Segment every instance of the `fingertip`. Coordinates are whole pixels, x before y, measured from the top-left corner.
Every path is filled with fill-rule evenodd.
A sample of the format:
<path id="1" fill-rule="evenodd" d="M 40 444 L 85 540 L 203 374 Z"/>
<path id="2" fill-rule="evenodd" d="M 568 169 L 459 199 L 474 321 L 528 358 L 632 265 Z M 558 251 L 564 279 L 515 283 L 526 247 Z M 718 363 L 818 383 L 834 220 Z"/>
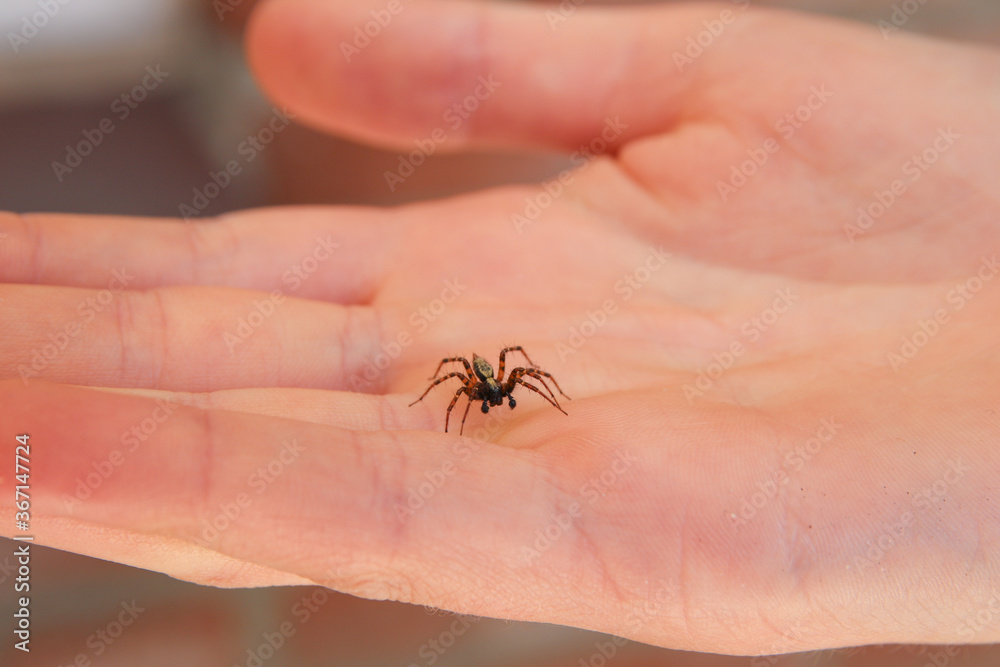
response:
<path id="1" fill-rule="evenodd" d="M 356 136 L 374 143 L 396 145 L 428 134 L 435 128 L 445 124 L 442 117 L 471 80 L 473 88 L 480 72 L 483 46 L 479 39 L 475 10 L 465 5 L 432 2 L 417 8 L 395 0 L 387 2 L 320 2 L 297 0 L 270 0 L 259 7 L 247 28 L 247 57 L 264 91 L 279 103 L 285 103 L 308 124 L 339 134 Z"/>

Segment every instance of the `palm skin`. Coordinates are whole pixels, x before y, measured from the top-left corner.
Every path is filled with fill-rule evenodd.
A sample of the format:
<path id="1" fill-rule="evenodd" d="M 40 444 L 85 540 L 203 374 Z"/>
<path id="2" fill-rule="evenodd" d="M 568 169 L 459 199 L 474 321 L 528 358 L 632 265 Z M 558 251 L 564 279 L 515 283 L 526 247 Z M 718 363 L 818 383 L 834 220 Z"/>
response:
<path id="1" fill-rule="evenodd" d="M 408 9 L 351 64 L 338 52 L 366 7 L 288 0 L 264 3 L 250 28 L 249 53 L 265 89 L 309 123 L 404 148 L 440 123 L 441 100 L 461 97 L 481 74 L 503 82 L 448 146 L 516 144 L 573 150 L 613 123 L 625 125 L 608 152 L 565 178 L 561 191 L 537 216 L 527 212 L 543 188 L 513 187 L 391 210 L 275 209 L 236 214 L 196 227 L 177 222 L 5 217 L 4 356 L 4 427 L 61 447 L 37 449 L 33 509 L 38 541 L 153 569 L 198 582 L 234 586 L 316 582 L 357 595 L 417 602 L 473 614 L 570 624 L 677 648 L 732 653 L 771 653 L 865 643 L 996 641 L 998 627 L 969 625 L 997 588 L 998 356 L 1000 297 L 992 266 L 998 237 L 996 91 L 986 83 L 1000 63 L 997 55 L 781 13 L 747 11 L 689 64 L 672 57 L 721 10 L 716 6 L 577 12 L 554 32 L 536 8 L 429 4 Z M 471 411 L 464 438 L 443 432 L 448 383 L 411 408 L 442 356 L 482 354 L 490 361 L 509 344 L 519 344 L 573 396 L 564 415 L 521 388 L 516 410 Z M 135 277 L 64 350 L 23 382 L 18 371 L 121 265 Z M 78 480 L 118 449 L 125 461 L 84 500 L 72 502 Z M 906 186 L 861 235 L 845 229 L 899 178 Z M 755 158 L 761 163 L 741 185 L 731 169 Z M 941 139 L 929 168 L 907 162 Z M 529 53 L 500 48 L 516 39 Z M 558 63 L 556 80 L 538 73 Z"/>

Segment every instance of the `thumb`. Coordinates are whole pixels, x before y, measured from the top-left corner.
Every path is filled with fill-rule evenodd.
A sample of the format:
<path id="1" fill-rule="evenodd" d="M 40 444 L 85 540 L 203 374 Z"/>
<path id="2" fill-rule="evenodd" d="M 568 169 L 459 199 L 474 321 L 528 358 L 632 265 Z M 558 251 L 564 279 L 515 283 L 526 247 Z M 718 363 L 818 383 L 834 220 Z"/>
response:
<path id="1" fill-rule="evenodd" d="M 720 19 L 720 6 L 616 9 L 564 6 L 457 2 L 445 0 L 268 0 L 260 5 L 247 30 L 248 58 L 263 88 L 280 104 L 285 104 L 304 121 L 325 130 L 391 146 L 411 145 L 414 140 L 431 139 L 452 150 L 469 145 L 538 148 L 571 151 L 601 135 L 613 146 L 628 139 L 669 128 L 677 120 L 679 102 L 692 79 L 681 74 L 673 56 L 689 36 L 704 28 L 703 21 Z M 735 20 L 741 11 L 737 4 L 723 9 Z"/>

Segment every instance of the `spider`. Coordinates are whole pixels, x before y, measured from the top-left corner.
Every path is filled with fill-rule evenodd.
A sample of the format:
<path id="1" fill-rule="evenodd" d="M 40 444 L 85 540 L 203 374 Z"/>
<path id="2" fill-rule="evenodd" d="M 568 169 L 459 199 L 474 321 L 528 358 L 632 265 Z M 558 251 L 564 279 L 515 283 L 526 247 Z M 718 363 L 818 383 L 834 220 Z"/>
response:
<path id="1" fill-rule="evenodd" d="M 464 424 L 472 403 L 476 401 L 482 401 L 481 409 L 484 414 L 489 412 L 490 406 L 501 406 L 505 397 L 511 409 L 515 408 L 516 402 L 511 394 L 516 385 L 520 384 L 540 395 L 562 413 L 567 414 L 559 404 L 544 378 L 550 379 L 564 397 L 569 398 L 561 389 L 553 376 L 535 366 L 521 346 L 510 346 L 503 349 L 499 356 L 499 371 L 495 379 L 493 367 L 481 356 L 474 354 L 471 365 L 465 357 L 450 357 L 442 360 L 431 380 L 435 380 L 417 400 L 409 405 L 412 406 L 419 402 L 437 385 L 453 377 L 460 378 L 464 385 L 457 390 L 447 409 L 445 431 L 447 433 L 451 412 L 462 394 L 468 396 L 468 402 L 460 428 L 460 436 L 464 431 Z M 521 352 L 528 362 L 529 367 L 517 367 L 512 370 L 506 381 L 504 381 L 506 354 L 513 351 Z M 466 372 L 455 371 L 438 378 L 441 369 L 446 363 L 463 362 Z M 524 375 L 538 380 L 548 393 L 547 395 L 534 385 L 524 380 Z"/>

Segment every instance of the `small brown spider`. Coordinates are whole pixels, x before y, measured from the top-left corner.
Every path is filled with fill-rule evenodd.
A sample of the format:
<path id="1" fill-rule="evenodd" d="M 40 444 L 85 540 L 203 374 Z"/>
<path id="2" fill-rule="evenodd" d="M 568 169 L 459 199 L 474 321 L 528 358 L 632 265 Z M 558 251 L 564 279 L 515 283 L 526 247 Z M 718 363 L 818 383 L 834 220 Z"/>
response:
<path id="1" fill-rule="evenodd" d="M 482 401 L 481 411 L 488 414 L 490 406 L 501 406 L 505 397 L 512 410 L 517 404 L 511 394 L 516 385 L 520 384 L 539 394 L 560 411 L 567 414 L 559 404 L 544 378 L 550 379 L 564 397 L 569 398 L 561 389 L 553 376 L 536 367 L 520 345 L 503 348 L 499 357 L 499 372 L 495 379 L 492 366 L 481 356 L 474 354 L 472 364 L 464 357 L 452 357 L 443 359 L 431 379 L 435 380 L 420 397 L 409 406 L 414 405 L 419 402 L 437 385 L 453 377 L 460 378 L 464 386 L 458 389 L 447 409 L 445 431 L 447 432 L 451 413 L 461 395 L 466 394 L 469 400 L 460 426 L 460 436 L 464 431 L 464 424 L 473 401 Z M 506 381 L 504 381 L 506 352 L 520 351 L 528 362 L 529 367 L 518 367 L 512 370 Z M 439 378 L 436 377 L 445 363 L 460 362 L 464 364 L 466 372 L 451 372 Z M 524 375 L 538 380 L 548 393 L 547 395 L 534 385 L 523 380 Z"/>

